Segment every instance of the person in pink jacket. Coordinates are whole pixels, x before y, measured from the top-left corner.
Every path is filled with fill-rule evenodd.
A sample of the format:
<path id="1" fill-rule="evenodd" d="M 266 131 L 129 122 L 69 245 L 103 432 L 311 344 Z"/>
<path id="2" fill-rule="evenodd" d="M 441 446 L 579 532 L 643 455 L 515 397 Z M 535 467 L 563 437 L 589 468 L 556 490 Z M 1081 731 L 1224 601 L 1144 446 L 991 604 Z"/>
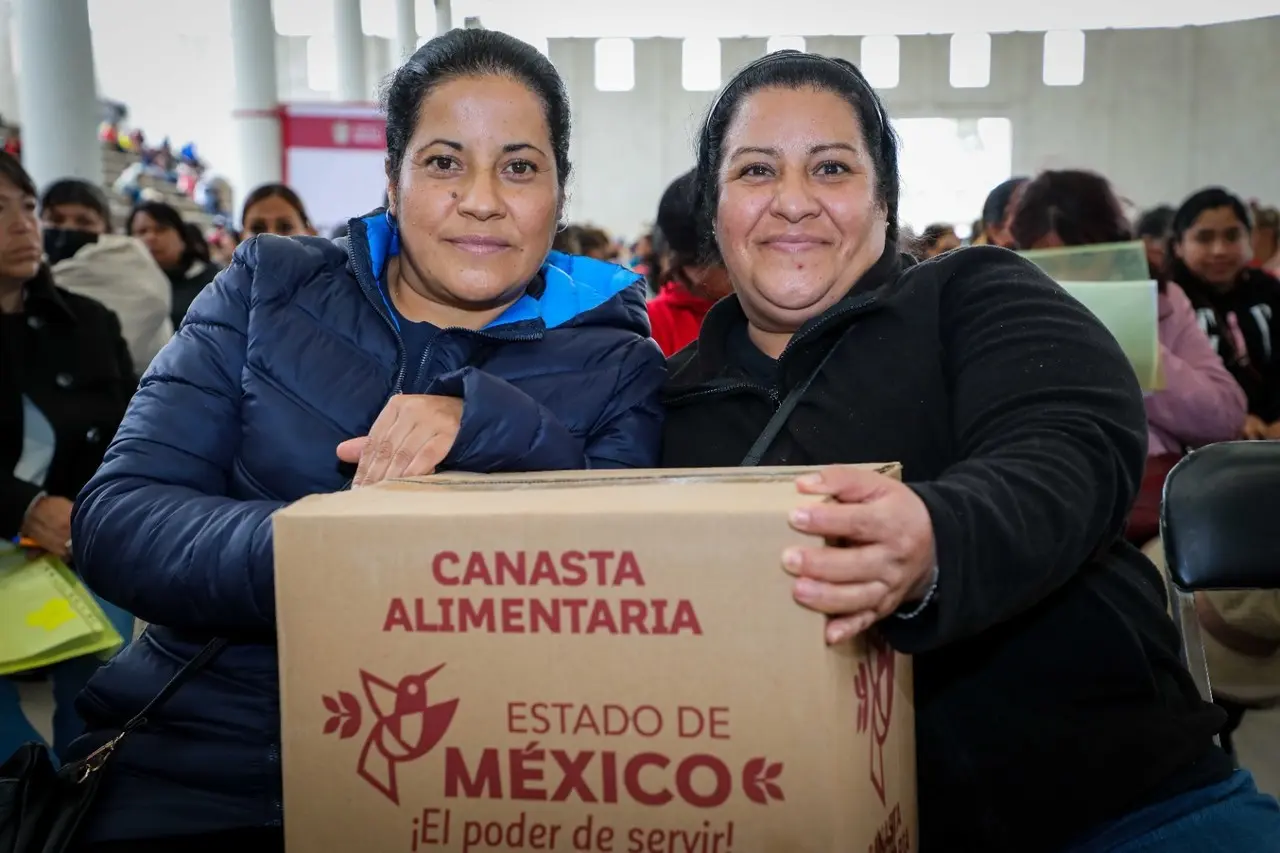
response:
<path id="1" fill-rule="evenodd" d="M 1165 478 L 1175 462 L 1189 450 L 1210 443 L 1241 438 L 1247 413 L 1245 395 L 1198 324 L 1190 299 L 1175 283 L 1159 281 L 1158 333 L 1165 387 L 1146 396 L 1149 441 L 1148 461 L 1140 494 L 1125 534 L 1133 543 L 1143 545 L 1158 535 L 1159 504 Z M 1126 242 L 1134 239 L 1132 229 L 1108 181 L 1095 173 L 1073 170 L 1045 171 L 1022 188 L 1008 228 L 1019 249 L 1035 249 Z M 1153 269 L 1152 278 L 1161 279 Z"/>
<path id="2" fill-rule="evenodd" d="M 1191 302 L 1179 286 L 1171 282 L 1162 282 L 1159 298 L 1159 335 L 1161 366 L 1165 382 L 1165 389 L 1146 395 L 1149 441 L 1148 456 L 1182 455 L 1189 449 L 1215 442 L 1241 438 L 1247 413 L 1245 393 L 1227 370 L 1214 347 L 1199 325 Z"/>

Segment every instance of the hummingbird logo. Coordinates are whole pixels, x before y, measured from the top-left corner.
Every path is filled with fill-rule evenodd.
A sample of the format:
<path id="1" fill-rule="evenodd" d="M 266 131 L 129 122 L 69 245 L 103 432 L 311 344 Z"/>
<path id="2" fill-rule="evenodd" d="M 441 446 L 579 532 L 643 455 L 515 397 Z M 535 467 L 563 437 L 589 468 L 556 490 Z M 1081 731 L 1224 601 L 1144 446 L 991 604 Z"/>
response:
<path id="1" fill-rule="evenodd" d="M 879 635 L 873 633 L 867 635 L 868 653 L 867 659 L 858 665 L 858 673 L 855 679 L 855 689 L 858 702 L 857 715 L 857 731 L 864 732 L 870 731 L 870 778 L 882 803 L 886 805 L 886 782 L 884 760 L 884 747 L 888 736 L 893 706 L 895 652 Z"/>
<path id="2" fill-rule="evenodd" d="M 432 705 L 428 699 L 428 681 L 443 668 L 443 663 L 425 672 L 406 676 L 394 685 L 362 669 L 360 674 L 367 707 L 373 720 L 357 763 L 357 774 L 395 804 L 399 804 L 397 765 L 423 758 L 445 735 L 457 710 L 458 698 Z M 341 692 L 336 697 L 322 696 L 324 705 L 331 715 L 324 728 L 325 735 L 337 732 L 341 739 L 353 738 L 362 728 L 363 709 L 359 701 L 351 693 Z"/>

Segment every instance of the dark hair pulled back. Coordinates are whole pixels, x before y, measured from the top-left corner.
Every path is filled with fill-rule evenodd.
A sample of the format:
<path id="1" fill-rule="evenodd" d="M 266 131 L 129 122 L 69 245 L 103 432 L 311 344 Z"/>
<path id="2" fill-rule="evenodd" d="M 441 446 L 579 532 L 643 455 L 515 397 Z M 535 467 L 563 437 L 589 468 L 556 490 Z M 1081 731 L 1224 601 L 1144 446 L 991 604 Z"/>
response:
<path id="1" fill-rule="evenodd" d="M 133 236 L 136 217 L 140 214 L 147 214 L 160 228 L 176 231 L 184 245 L 184 251 L 180 262 L 183 267 L 190 265 L 195 259 L 203 260 L 208 253 L 207 246 L 203 247 L 197 242 L 193 242 L 193 236 L 179 212 L 169 204 L 157 201 L 145 201 L 137 204 L 131 211 L 126 221 L 126 235 Z"/>
<path id="2" fill-rule="evenodd" d="M 525 85 L 541 102 L 550 133 L 559 187 L 563 192 L 571 171 L 569 152 L 571 117 L 568 95 L 562 79 L 548 58 L 530 45 L 502 32 L 480 29 L 454 29 L 425 43 L 388 78 L 383 87 L 382 105 L 385 112 L 388 171 L 393 182 L 398 181 L 408 145 L 416 127 L 423 101 L 439 86 L 461 78 L 491 76 L 505 77 Z"/>
<path id="3" fill-rule="evenodd" d="M 1133 233 L 1125 213 L 1108 180 L 1099 174 L 1082 170 L 1050 170 L 1042 173 L 1023 185 L 1009 225 L 1010 233 L 1019 248 L 1028 249 L 1050 234 L 1056 234 L 1065 246 L 1082 246 L 1126 242 L 1133 239 Z"/>
<path id="4" fill-rule="evenodd" d="M 242 206 L 241 219 L 241 225 L 244 226 L 249 212 L 254 205 L 271 198 L 279 198 L 295 210 L 298 214 L 303 225 L 308 228 L 312 227 L 303 202 L 295 190 L 283 183 L 269 183 L 257 187 L 247 195 Z"/>
<path id="5" fill-rule="evenodd" d="M 1239 197 L 1222 187 L 1209 187 L 1196 192 L 1183 201 L 1174 214 L 1170 224 L 1166 252 L 1171 279 L 1185 286 L 1198 280 L 1197 276 L 1191 272 L 1175 248 L 1182 240 L 1188 230 L 1192 228 L 1200 215 L 1207 211 L 1226 207 L 1231 209 L 1247 231 L 1252 232 L 1253 224 L 1249 209 Z"/>
<path id="6" fill-rule="evenodd" d="M 42 212 L 50 208 L 71 204 L 83 206 L 96 212 L 102 220 L 108 233 L 112 230 L 110 205 L 106 195 L 101 187 L 81 179 L 68 178 L 55 181 L 45 189 L 40 201 L 40 207 Z"/>
<path id="7" fill-rule="evenodd" d="M 1241 198 L 1222 187 L 1210 187 L 1198 191 L 1190 196 L 1182 203 L 1174 214 L 1169 227 L 1171 242 L 1180 242 L 1186 231 L 1190 229 L 1201 214 L 1206 211 L 1226 207 L 1231 208 L 1246 230 L 1251 232 L 1253 227 L 1252 218 L 1248 208 Z"/>
<path id="8" fill-rule="evenodd" d="M 696 173 L 695 214 L 705 262 L 720 261 L 720 253 L 715 241 L 714 226 L 719 195 L 719 173 L 724 157 L 724 138 L 743 101 L 757 91 L 768 88 L 814 89 L 838 95 L 848 102 L 857 114 L 863 137 L 876 171 L 876 197 L 887 213 L 886 240 L 895 245 L 899 238 L 898 210 L 900 193 L 897 136 L 890 124 L 879 96 L 854 64 L 845 60 L 792 50 L 785 50 L 772 53 L 745 66 L 724 87 L 708 112 L 699 136 Z"/>
<path id="9" fill-rule="evenodd" d="M 21 193 L 36 198 L 38 195 L 35 183 L 17 158 L 4 151 L 0 151 L 0 178 L 9 182 Z"/>

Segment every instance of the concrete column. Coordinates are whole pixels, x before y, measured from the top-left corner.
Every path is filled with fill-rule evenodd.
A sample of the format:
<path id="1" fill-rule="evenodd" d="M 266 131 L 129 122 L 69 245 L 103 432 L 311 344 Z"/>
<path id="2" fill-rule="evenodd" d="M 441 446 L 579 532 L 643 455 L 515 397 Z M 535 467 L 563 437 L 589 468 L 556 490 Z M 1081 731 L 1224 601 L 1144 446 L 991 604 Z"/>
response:
<path id="1" fill-rule="evenodd" d="M 100 115 L 97 97 L 87 0 L 17 0 L 16 13 L 22 65 L 18 80 L 19 101 L 25 106 L 22 117 L 22 144 L 24 165 L 40 189 L 59 178 L 74 177 L 100 184 L 103 179 L 103 155 L 96 138 Z"/>
<path id="2" fill-rule="evenodd" d="M 366 102 L 372 99 L 372 89 L 366 85 L 363 32 L 360 0 L 334 0 L 334 31 L 337 81 L 336 98 L 343 102 Z"/>
<path id="3" fill-rule="evenodd" d="M 13 10 L 11 0 L 0 0 L 0 115 L 8 124 L 14 124 L 20 121 L 15 58 L 13 50 L 14 42 L 11 22 Z"/>
<path id="4" fill-rule="evenodd" d="M 395 37 L 393 41 L 393 54 L 392 58 L 393 66 L 398 66 L 416 51 L 418 38 L 415 0 L 395 0 L 396 24 Z"/>
<path id="5" fill-rule="evenodd" d="M 441 35 L 449 31 L 453 28 L 451 12 L 451 0 L 434 0 L 436 13 L 436 35 Z"/>
<path id="6" fill-rule="evenodd" d="M 233 120 L 237 135 L 238 166 L 232 173 L 231 181 L 237 202 L 258 185 L 282 181 L 282 140 L 276 69 L 276 29 L 270 0 L 231 0 L 234 93 Z"/>

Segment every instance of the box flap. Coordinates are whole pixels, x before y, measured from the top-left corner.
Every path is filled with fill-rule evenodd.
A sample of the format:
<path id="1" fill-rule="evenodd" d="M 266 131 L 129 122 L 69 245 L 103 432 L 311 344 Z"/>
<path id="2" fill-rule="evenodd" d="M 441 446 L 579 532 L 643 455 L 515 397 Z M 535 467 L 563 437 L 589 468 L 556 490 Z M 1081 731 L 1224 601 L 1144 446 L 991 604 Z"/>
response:
<path id="1" fill-rule="evenodd" d="M 276 514 L 275 518 L 444 515 L 565 514 L 589 513 L 602 514 L 645 512 L 654 514 L 765 509 L 796 503 L 795 490 L 777 488 L 816 467 L 761 467 L 712 469 L 646 469 L 479 475 L 456 473 L 387 481 L 375 486 L 304 498 Z M 897 463 L 874 463 L 859 466 L 899 478 L 901 468 Z"/>

